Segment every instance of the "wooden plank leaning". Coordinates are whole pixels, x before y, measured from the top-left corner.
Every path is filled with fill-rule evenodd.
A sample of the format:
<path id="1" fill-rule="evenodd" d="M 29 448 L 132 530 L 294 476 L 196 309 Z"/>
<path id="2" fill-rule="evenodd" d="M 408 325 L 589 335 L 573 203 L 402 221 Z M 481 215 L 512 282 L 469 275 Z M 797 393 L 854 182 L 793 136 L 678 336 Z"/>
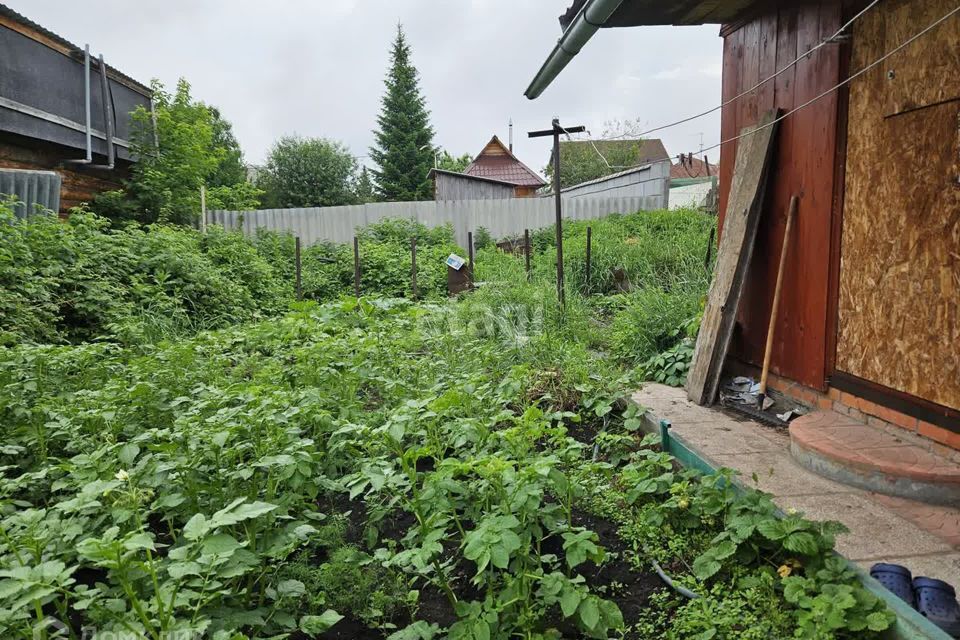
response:
<path id="1" fill-rule="evenodd" d="M 716 397 L 721 374 L 735 323 L 739 302 L 753 250 L 756 234 L 761 213 L 777 127 L 776 120 L 779 112 L 775 110 L 763 115 L 755 126 L 745 127 L 737 144 L 737 153 L 716 261 L 716 267 L 709 291 L 688 377 L 687 388 L 688 398 L 701 405 L 711 404 Z"/>

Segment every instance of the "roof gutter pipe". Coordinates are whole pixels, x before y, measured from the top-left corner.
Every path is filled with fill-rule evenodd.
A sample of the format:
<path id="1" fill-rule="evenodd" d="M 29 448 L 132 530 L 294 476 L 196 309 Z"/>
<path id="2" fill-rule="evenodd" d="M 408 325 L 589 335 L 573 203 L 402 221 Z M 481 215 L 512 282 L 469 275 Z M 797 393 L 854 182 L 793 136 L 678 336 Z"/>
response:
<path id="1" fill-rule="evenodd" d="M 587 0 L 581 10 L 565 30 L 550 54 L 526 90 L 525 95 L 529 100 L 537 99 L 597 31 L 622 4 L 625 0 Z"/>
<path id="2" fill-rule="evenodd" d="M 95 165 L 99 168 L 110 170 L 115 168 L 114 129 L 112 99 L 106 67 L 102 54 L 98 58 L 100 70 L 101 89 L 106 135 L 107 157 L 108 161 L 106 165 Z"/>
<path id="3" fill-rule="evenodd" d="M 68 160 L 67 162 L 78 164 L 88 164 L 92 163 L 92 132 L 91 111 L 90 52 L 89 45 L 85 45 L 84 54 L 84 87 L 85 109 L 85 139 L 86 153 L 85 158 L 76 160 Z"/>

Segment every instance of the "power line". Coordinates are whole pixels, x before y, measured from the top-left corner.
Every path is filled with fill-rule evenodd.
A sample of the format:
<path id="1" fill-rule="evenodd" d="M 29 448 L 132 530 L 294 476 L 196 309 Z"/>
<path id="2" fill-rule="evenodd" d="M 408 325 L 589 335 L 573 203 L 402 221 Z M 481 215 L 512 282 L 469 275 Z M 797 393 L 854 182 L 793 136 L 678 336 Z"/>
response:
<path id="1" fill-rule="evenodd" d="M 960 4 L 957 7 L 879 58 L 861 69 L 836 85 L 771 121 L 752 130 L 724 140 L 701 151 L 705 152 L 713 150 L 774 125 L 846 85 L 858 77 L 864 74 L 928 33 L 960 11 Z M 613 168 L 599 150 L 594 142 L 590 140 L 591 146 L 609 168 Z M 681 158 L 686 154 L 682 153 L 670 159 Z M 876 4 L 876 0 L 867 9 Z"/>
<path id="2" fill-rule="evenodd" d="M 960 11 L 960 4 L 951 11 L 899 45 L 878 59 L 864 67 L 841 82 L 804 103 L 787 112 L 769 123 L 760 126 L 748 132 L 732 137 L 704 150 L 709 151 L 720 147 L 725 144 L 736 141 L 746 136 L 754 134 L 779 122 L 812 104 L 849 83 L 886 60 L 935 28 Z"/>
<path id="3" fill-rule="evenodd" d="M 635 134 L 625 134 L 608 138 L 613 139 L 623 138 L 628 136 L 641 138 L 646 135 L 692 121 L 720 110 L 754 91 L 763 85 L 779 76 L 786 71 L 824 46 L 835 41 L 842 33 L 868 11 L 878 4 L 879 0 L 873 0 L 870 4 L 853 17 L 831 36 L 825 39 L 809 50 L 770 76 L 759 82 L 750 88 L 722 103 L 706 111 L 690 116 L 669 124 L 663 125 Z"/>

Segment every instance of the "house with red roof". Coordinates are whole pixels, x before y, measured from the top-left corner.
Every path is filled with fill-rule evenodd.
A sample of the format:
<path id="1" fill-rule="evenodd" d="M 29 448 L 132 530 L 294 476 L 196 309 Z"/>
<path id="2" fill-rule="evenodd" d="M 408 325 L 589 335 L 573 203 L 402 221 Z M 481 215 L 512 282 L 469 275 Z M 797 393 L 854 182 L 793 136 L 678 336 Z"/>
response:
<path id="1" fill-rule="evenodd" d="M 488 143 L 462 173 L 433 168 L 429 174 L 434 183 L 435 201 L 520 198 L 535 196 L 537 191 L 546 184 L 545 180 L 516 157 L 510 148 L 502 143 L 495 134 Z"/>

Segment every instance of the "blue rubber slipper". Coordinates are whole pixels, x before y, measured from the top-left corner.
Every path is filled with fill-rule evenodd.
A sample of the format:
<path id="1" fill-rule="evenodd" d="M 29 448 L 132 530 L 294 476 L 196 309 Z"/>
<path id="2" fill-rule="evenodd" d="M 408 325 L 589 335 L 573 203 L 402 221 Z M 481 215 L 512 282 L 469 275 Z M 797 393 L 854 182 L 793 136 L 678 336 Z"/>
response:
<path id="1" fill-rule="evenodd" d="M 915 608 L 932 622 L 954 638 L 960 636 L 960 603 L 957 602 L 955 589 L 945 581 L 924 577 L 918 577 L 913 580 L 913 584 L 916 602 Z"/>
<path id="2" fill-rule="evenodd" d="M 870 575 L 886 588 L 912 607 L 916 607 L 914 587 L 911 571 L 902 565 L 883 563 L 877 563 L 870 568 Z"/>

